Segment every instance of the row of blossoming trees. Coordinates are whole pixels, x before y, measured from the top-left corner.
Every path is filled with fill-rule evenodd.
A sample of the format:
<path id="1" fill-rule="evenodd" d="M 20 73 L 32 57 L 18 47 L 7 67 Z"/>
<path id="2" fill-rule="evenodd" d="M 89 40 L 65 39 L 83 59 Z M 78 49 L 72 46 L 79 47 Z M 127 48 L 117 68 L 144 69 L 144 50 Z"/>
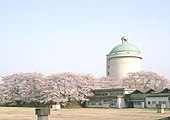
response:
<path id="1" fill-rule="evenodd" d="M 111 88 L 116 87 L 115 83 L 109 78 L 101 77 L 103 78 L 98 78 L 98 79 L 90 75 L 77 74 L 73 73 L 63 73 L 55 74 L 48 76 L 44 76 L 43 74 L 39 73 L 17 73 L 19 74 L 14 74 L 7 76 L 3 77 L 3 82 L 0 86 L 0 100 L 1 104 L 16 102 L 30 103 L 32 102 L 43 103 L 47 103 L 51 101 L 62 102 L 63 104 L 68 102 L 67 101 L 70 99 L 81 100 L 85 100 L 87 95 L 91 95 L 91 90 L 94 89 L 107 88 Z"/>
<path id="2" fill-rule="evenodd" d="M 169 86 L 169 80 L 153 72 L 147 72 L 143 71 L 141 72 L 129 73 L 126 78 L 124 78 L 121 80 L 117 81 L 112 79 L 108 77 L 105 77 L 97 78 L 91 75 L 85 74 L 67 73 L 63 73 L 53 74 L 49 76 L 44 76 L 43 74 L 39 73 L 18 73 L 2 77 L 3 82 L 0 86 L 0 104 L 18 103 L 20 104 L 41 103 L 49 103 L 52 101 L 59 102 L 63 104 L 64 105 L 66 105 L 69 100 L 77 100 L 82 101 L 86 100 L 86 96 L 92 95 L 91 89 L 104 89 L 120 87 L 128 88 L 143 89 L 147 89 L 151 88 L 156 89 L 162 89 Z"/>

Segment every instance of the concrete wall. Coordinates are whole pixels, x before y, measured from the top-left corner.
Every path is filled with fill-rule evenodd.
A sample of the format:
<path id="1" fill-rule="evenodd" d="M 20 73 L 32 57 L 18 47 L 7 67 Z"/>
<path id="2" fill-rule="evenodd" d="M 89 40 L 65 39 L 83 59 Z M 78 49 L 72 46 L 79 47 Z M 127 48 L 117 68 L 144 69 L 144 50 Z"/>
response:
<path id="1" fill-rule="evenodd" d="M 102 106 L 102 104 L 98 102 L 90 101 L 86 101 L 86 107 L 91 108 L 101 108 Z"/>
<path id="2" fill-rule="evenodd" d="M 94 100 L 88 101 L 86 103 L 86 107 L 93 108 L 103 108 L 104 106 L 108 106 L 106 107 L 105 108 L 109 107 L 112 108 L 125 108 L 125 101 L 123 96 L 117 96 L 119 97 L 115 99 L 115 98 L 105 101 L 101 98 L 101 100 L 99 101 Z"/>
<path id="3" fill-rule="evenodd" d="M 140 101 L 137 100 L 135 101 L 133 101 L 133 107 L 136 108 L 145 108 L 145 101 L 138 100 Z"/>
<path id="4" fill-rule="evenodd" d="M 165 104 L 166 109 L 167 108 L 170 108 L 169 103 L 168 97 L 146 97 L 146 107 L 149 108 L 156 108 L 156 104 L 162 103 L 160 104 Z"/>
<path id="5" fill-rule="evenodd" d="M 125 108 L 125 102 L 124 97 L 120 96 L 118 96 L 117 101 L 118 108 Z"/>
<path id="6" fill-rule="evenodd" d="M 128 74 L 126 73 L 140 71 L 141 69 L 141 59 L 137 57 L 134 57 L 126 56 L 124 57 L 115 57 L 114 59 L 114 57 L 110 59 L 107 60 L 107 75 L 115 79 L 116 80 L 118 80 L 126 76 Z"/>

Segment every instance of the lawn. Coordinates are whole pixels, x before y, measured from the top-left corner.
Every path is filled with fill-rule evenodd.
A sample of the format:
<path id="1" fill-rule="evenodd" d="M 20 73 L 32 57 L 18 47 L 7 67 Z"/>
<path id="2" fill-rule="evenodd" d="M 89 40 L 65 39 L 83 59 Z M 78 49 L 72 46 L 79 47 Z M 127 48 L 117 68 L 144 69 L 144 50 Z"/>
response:
<path id="1" fill-rule="evenodd" d="M 166 112 L 162 114 L 160 113 L 156 113 L 156 109 L 94 109 L 84 108 L 80 108 L 78 109 L 62 109 L 57 111 L 51 110 L 51 114 L 49 116 L 49 120 L 154 120 L 167 117 L 170 116 L 170 111 L 164 111 Z M 35 110 L 34 108 L 30 108 L 8 107 L 0 107 L 0 120 L 37 120 L 37 116 L 35 114 Z"/>

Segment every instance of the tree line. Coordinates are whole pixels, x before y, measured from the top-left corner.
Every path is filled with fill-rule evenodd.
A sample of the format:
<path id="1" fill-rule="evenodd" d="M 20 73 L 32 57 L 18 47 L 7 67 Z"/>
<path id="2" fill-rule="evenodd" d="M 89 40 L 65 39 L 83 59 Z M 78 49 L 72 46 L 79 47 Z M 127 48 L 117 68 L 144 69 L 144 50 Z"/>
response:
<path id="1" fill-rule="evenodd" d="M 107 77 L 103 77 L 97 78 L 91 75 L 87 74 L 80 74 L 67 72 L 54 74 L 47 76 L 41 73 L 16 73 L 11 75 L 5 76 L 2 77 L 2 82 L 0 85 L 0 105 L 21 104 L 19 105 L 25 104 L 29 104 L 33 103 L 40 104 L 48 104 L 54 102 L 58 102 L 62 104 L 65 107 L 70 100 L 83 101 L 87 100 L 87 96 L 93 95 L 92 94 L 91 90 L 95 89 L 99 89 L 120 88 L 124 87 L 122 88 L 142 89 L 146 89 L 146 90 L 150 88 L 155 89 L 162 89 L 166 87 L 169 87 L 170 83 L 169 80 L 162 76 L 154 72 L 146 71 L 142 71 L 140 72 L 130 73 L 126 76 L 128 77 L 123 78 L 120 80 L 115 80 L 112 78 Z"/>

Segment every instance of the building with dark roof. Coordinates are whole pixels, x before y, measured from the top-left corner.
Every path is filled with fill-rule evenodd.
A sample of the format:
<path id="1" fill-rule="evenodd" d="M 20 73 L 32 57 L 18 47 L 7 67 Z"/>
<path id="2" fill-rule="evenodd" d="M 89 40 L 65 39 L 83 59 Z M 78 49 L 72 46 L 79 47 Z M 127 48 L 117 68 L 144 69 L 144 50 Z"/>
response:
<path id="1" fill-rule="evenodd" d="M 152 89 L 145 91 L 131 89 L 119 88 L 116 88 L 112 89 L 101 89 L 93 90 L 93 96 L 88 96 L 89 101 L 86 102 L 86 107 L 99 108 L 107 107 L 108 108 L 156 108 L 156 105 L 159 104 L 164 104 L 166 108 L 170 108 L 170 90 L 167 88 L 166 88 L 161 91 L 156 91 Z"/>

